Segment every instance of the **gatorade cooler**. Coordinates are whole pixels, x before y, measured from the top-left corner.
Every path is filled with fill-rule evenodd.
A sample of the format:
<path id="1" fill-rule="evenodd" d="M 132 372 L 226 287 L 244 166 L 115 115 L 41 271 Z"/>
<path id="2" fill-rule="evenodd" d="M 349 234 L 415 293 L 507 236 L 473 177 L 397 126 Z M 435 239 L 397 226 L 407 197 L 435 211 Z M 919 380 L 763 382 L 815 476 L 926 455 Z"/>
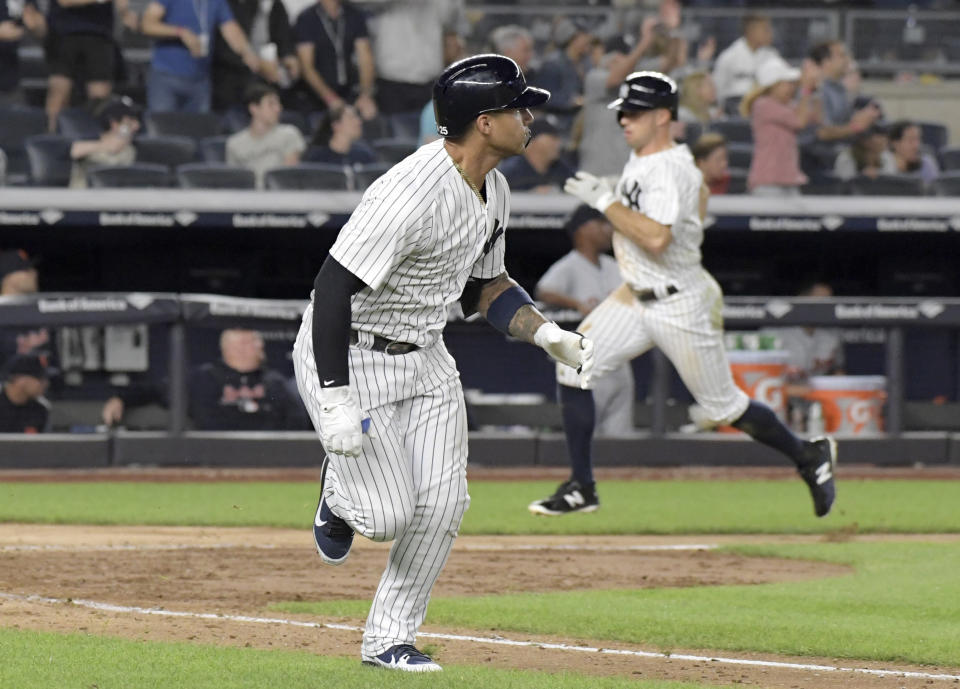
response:
<path id="1" fill-rule="evenodd" d="M 785 420 L 786 412 L 785 377 L 788 358 L 788 352 L 777 350 L 742 351 L 735 350 L 727 352 L 734 381 L 750 398 L 763 403 L 771 408 L 781 420 Z"/>
<path id="2" fill-rule="evenodd" d="M 816 376 L 809 379 L 811 390 L 807 397 L 810 402 L 819 402 L 822 406 L 825 428 L 828 433 L 859 436 L 878 434 L 883 431 L 883 407 L 886 397 L 886 376 Z"/>

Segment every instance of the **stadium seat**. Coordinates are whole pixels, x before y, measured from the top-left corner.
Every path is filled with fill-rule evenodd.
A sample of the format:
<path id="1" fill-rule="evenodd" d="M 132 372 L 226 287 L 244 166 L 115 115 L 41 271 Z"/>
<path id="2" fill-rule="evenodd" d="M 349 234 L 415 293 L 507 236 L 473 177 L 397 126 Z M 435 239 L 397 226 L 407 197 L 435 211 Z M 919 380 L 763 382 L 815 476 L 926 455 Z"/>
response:
<path id="1" fill-rule="evenodd" d="M 212 113 L 164 112 L 147 112 L 145 116 L 146 130 L 150 136 L 167 136 L 171 135 L 186 136 L 196 139 L 218 135 L 223 132 L 223 123 L 219 115 Z"/>
<path id="2" fill-rule="evenodd" d="M 932 182 L 932 188 L 935 194 L 939 196 L 960 197 L 960 171 L 942 173 L 937 179 Z"/>
<path id="3" fill-rule="evenodd" d="M 801 192 L 805 195 L 813 195 L 834 196 L 849 195 L 851 192 L 849 182 L 833 175 L 820 175 L 801 187 Z"/>
<path id="4" fill-rule="evenodd" d="M 98 139 L 103 131 L 100 123 L 88 108 L 81 107 L 70 107 L 61 111 L 57 119 L 58 130 L 61 135 L 75 139 Z"/>
<path id="5" fill-rule="evenodd" d="M 300 165 L 276 168 L 266 171 L 264 179 L 266 190 L 348 190 L 351 186 L 351 175 L 346 167 L 336 165 L 317 163 L 304 163 Z"/>
<path id="6" fill-rule="evenodd" d="M 747 193 L 747 183 L 748 171 L 741 169 L 730 169 L 730 183 L 726 194 L 743 194 Z"/>
<path id="7" fill-rule="evenodd" d="M 29 167 L 29 181 L 33 186 L 56 187 L 64 187 L 69 184 L 73 163 L 70 153 L 73 139 L 58 135 L 37 135 L 26 138 L 25 145 Z"/>
<path id="8" fill-rule="evenodd" d="M 387 163 L 373 163 L 371 164 L 354 166 L 354 183 L 356 191 L 362 191 L 371 185 L 374 181 L 385 173 L 391 166 Z"/>
<path id="9" fill-rule="evenodd" d="M 199 142 L 200 158 L 207 163 L 224 163 L 226 159 L 226 146 L 227 136 L 215 136 L 203 138 Z"/>
<path id="10" fill-rule="evenodd" d="M 5 152 L 7 157 L 6 184 L 23 184 L 27 182 L 29 168 L 25 146 L 25 139 L 31 136 L 45 134 L 47 130 L 47 118 L 44 110 L 37 107 L 8 106 L 0 108 L 0 146 Z"/>
<path id="11" fill-rule="evenodd" d="M 165 165 L 146 163 L 136 163 L 128 166 L 106 166 L 93 169 L 87 173 L 87 181 L 89 186 L 95 188 L 146 188 L 169 187 L 171 180 L 169 170 Z"/>
<path id="12" fill-rule="evenodd" d="M 405 138 L 400 138 L 378 139 L 371 142 L 372 146 L 377 153 L 379 158 L 384 162 L 393 164 L 402 160 L 415 151 L 417 147 L 417 139 Z"/>
<path id="13" fill-rule="evenodd" d="M 937 153 L 947 146 L 949 133 L 946 125 L 935 122 L 916 122 L 921 130 L 921 136 L 923 144 L 931 149 L 935 153 Z"/>
<path id="14" fill-rule="evenodd" d="M 939 161 L 942 170 L 947 171 L 960 170 L 960 147 L 943 148 L 939 153 Z"/>
<path id="15" fill-rule="evenodd" d="M 247 189 L 251 190 L 256 188 L 256 177 L 254 172 L 250 169 L 219 164 L 197 163 L 189 163 L 177 167 L 176 174 L 178 183 L 181 188 L 197 189 Z"/>
<path id="16" fill-rule="evenodd" d="M 752 144 L 748 144 L 732 142 L 727 144 L 728 163 L 729 167 L 738 169 L 749 170 L 753 155 L 753 148 Z"/>
<path id="17" fill-rule="evenodd" d="M 727 139 L 728 143 L 742 143 L 753 144 L 751 124 L 748 119 L 737 117 L 731 117 L 726 119 L 712 121 L 709 126 L 710 131 L 717 132 L 721 134 Z"/>
<path id="18" fill-rule="evenodd" d="M 875 178 L 859 177 L 851 181 L 851 188 L 855 194 L 874 196 L 922 196 L 925 192 L 923 180 L 919 176 L 901 175 L 880 175 Z"/>
<path id="19" fill-rule="evenodd" d="M 195 160 L 197 145 L 193 138 L 182 136 L 171 136 L 162 136 L 140 137 L 133 142 L 137 152 L 136 158 L 137 162 L 162 164 L 172 168 Z"/>
<path id="20" fill-rule="evenodd" d="M 731 117 L 739 118 L 741 115 L 739 108 L 742 98 L 742 96 L 731 96 L 723 99 L 722 108 L 723 112 L 726 116 Z"/>

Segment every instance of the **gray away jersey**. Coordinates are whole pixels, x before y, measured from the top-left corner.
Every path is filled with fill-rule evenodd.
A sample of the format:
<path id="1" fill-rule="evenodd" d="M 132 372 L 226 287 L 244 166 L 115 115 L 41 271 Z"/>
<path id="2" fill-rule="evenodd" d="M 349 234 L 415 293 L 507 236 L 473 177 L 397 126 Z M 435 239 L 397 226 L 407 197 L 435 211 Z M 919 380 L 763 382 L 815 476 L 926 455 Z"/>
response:
<path id="1" fill-rule="evenodd" d="M 331 249 L 329 254 L 368 285 L 351 299 L 353 329 L 426 347 L 438 341 L 446 321 L 447 307 L 460 297 L 468 277 L 493 278 L 504 271 L 505 230 L 509 217 L 509 190 L 505 178 L 494 168 L 485 177 L 487 205 L 483 205 L 456 169 L 441 140 L 427 144 L 390 169 L 367 190 Z"/>
<path id="2" fill-rule="evenodd" d="M 639 156 L 632 152 L 616 186 L 618 201 L 662 224 L 671 226 L 672 240 L 664 252 L 657 256 L 646 251 L 620 233 L 614 233 L 613 248 L 624 280 L 637 290 L 674 283 L 682 287 L 685 283 L 699 280 L 703 231 L 699 210 L 702 175 L 686 145 L 677 145 L 669 149 L 651 155 Z"/>

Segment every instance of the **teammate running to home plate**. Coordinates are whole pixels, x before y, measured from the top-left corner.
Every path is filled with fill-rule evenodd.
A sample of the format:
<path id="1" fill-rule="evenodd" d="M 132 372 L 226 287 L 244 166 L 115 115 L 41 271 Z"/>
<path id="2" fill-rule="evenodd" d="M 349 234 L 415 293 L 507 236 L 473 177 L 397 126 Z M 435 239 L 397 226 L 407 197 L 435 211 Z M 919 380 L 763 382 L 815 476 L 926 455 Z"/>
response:
<path id="1" fill-rule="evenodd" d="M 406 671 L 436 671 L 442 668 L 413 645 L 434 584 L 447 559 L 469 501 L 466 478 L 468 423 L 457 369 L 441 338 L 449 305 L 459 300 L 466 315 L 477 311 L 502 332 L 538 345 L 557 361 L 588 378 L 593 355 L 590 340 L 546 320 L 504 269 L 505 231 L 509 221 L 509 188 L 496 166 L 504 158 L 521 153 L 529 139 L 530 108 L 546 103 L 550 92 L 527 86 L 517 63 L 501 55 L 477 55 L 452 64 L 440 76 L 432 91 L 438 131 L 442 138 L 418 149 L 371 185 L 336 240 L 320 270 L 293 351 L 298 387 L 327 453 L 321 469 L 321 495 L 314 523 L 315 542 L 323 562 L 336 566 L 346 561 L 356 532 L 375 541 L 394 541 L 364 629 L 361 655 L 364 663 Z"/>
<path id="2" fill-rule="evenodd" d="M 578 329 L 593 341 L 597 352 L 590 376 L 599 377 L 656 346 L 668 356 L 698 404 L 691 408 L 698 427 L 731 425 L 789 457 L 810 489 L 817 517 L 827 515 L 835 499 L 836 444 L 832 438 L 823 437 L 805 441 L 794 435 L 769 408 L 748 398 L 733 381 L 724 346 L 722 327 L 722 294 L 719 285 L 701 265 L 702 222 L 709 193 L 687 147 L 673 143 L 669 128 L 677 113 L 678 91 L 673 79 L 657 72 L 635 72 L 627 77 L 609 108 L 614 111 L 632 152 L 615 187 L 608 180 L 583 172 L 567 180 L 564 190 L 603 213 L 614 227 L 613 250 L 625 282 L 588 315 Z M 559 395 L 573 475 L 551 496 L 528 505 L 531 512 L 547 515 L 596 510 L 599 504 L 592 471 L 591 444 L 595 421 L 594 401 L 589 382 L 572 369 L 558 366 Z"/>

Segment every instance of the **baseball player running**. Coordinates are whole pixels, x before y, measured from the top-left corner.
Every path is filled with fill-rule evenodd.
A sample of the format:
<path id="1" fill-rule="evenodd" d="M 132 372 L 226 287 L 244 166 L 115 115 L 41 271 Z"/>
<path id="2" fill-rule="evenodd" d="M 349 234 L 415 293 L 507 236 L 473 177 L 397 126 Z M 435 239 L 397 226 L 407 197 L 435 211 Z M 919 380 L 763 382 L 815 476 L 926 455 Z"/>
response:
<path id="1" fill-rule="evenodd" d="M 297 385 L 327 454 L 321 469 L 321 493 L 313 530 L 321 560 L 335 566 L 347 560 L 355 532 L 375 541 L 394 541 L 365 626 L 361 653 L 364 664 L 422 673 L 442 668 L 413 645 L 433 586 L 446 561 L 469 501 L 466 482 L 467 438 L 465 407 L 457 369 L 441 338 L 448 306 L 459 299 L 466 315 L 477 311 L 502 332 L 540 346 L 554 359 L 587 377 L 593 359 L 591 342 L 546 320 L 504 269 L 504 232 L 509 220 L 509 189 L 495 166 L 504 158 L 521 153 L 529 138 L 530 110 L 548 100 L 549 92 L 527 86 L 521 70 L 512 59 L 490 54 L 470 57 L 450 65 L 434 84 L 433 99 L 440 140 L 427 144 L 389 170 L 367 190 L 322 264 L 293 350 Z"/>
<path id="2" fill-rule="evenodd" d="M 579 328 L 596 345 L 596 358 L 591 375 L 597 378 L 657 345 L 668 356 L 696 401 L 694 421 L 702 428 L 730 424 L 791 458 L 810 490 L 817 517 L 829 513 L 835 497 L 836 443 L 825 437 L 804 441 L 793 434 L 768 407 L 751 400 L 733 382 L 722 337 L 722 295 L 719 285 L 701 265 L 702 222 L 709 193 L 687 147 L 673 143 L 669 127 L 677 113 L 678 93 L 675 81 L 657 72 L 634 72 L 627 77 L 609 108 L 616 111 L 623 135 L 633 151 L 615 188 L 605 179 L 582 172 L 567 180 L 564 190 L 605 214 L 614 227 L 613 249 L 625 282 L 588 315 Z M 548 498 L 531 503 L 528 509 L 537 514 L 554 515 L 598 509 L 599 503 L 592 474 L 591 445 L 596 413 L 590 384 L 572 369 L 558 367 L 559 394 L 573 475 Z"/>

